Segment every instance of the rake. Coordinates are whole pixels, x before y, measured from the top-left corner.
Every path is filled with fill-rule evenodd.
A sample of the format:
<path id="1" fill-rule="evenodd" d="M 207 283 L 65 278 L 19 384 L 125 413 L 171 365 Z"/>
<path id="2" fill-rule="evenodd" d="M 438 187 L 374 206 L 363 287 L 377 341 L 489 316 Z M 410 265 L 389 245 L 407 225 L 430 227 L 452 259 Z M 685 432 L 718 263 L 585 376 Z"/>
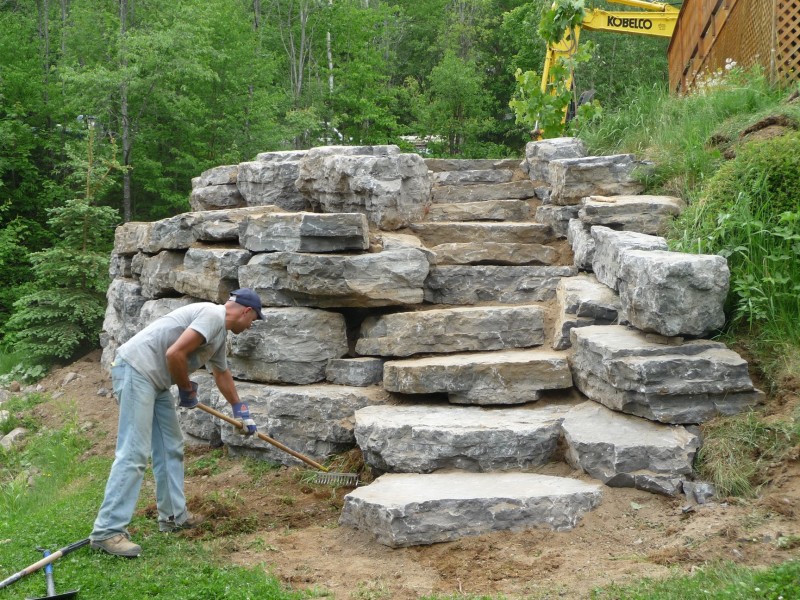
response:
<path id="1" fill-rule="evenodd" d="M 332 472 L 326 467 L 306 456 L 286 446 L 280 442 L 262 433 L 257 431 L 256 434 L 258 438 L 295 457 L 312 467 L 318 470 L 314 475 L 313 483 L 335 487 L 357 487 L 359 481 L 359 477 L 357 473 L 342 473 Z M 230 424 L 239 429 L 243 429 L 243 423 L 224 414 L 202 403 L 198 403 L 197 408 Z"/>

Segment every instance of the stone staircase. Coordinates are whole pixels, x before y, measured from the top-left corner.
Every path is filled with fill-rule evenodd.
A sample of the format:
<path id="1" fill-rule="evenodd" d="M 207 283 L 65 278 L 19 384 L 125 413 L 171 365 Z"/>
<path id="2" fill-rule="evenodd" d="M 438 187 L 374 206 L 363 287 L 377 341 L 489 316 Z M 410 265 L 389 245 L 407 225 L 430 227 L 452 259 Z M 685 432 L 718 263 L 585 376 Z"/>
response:
<path id="1" fill-rule="evenodd" d="M 318 148 L 304 153 L 268 153 L 237 167 L 247 178 L 236 199 L 228 166 L 202 175 L 196 183 L 192 206 L 207 209 L 155 224 L 128 224 L 117 231 L 103 361 L 109 363 L 115 347 L 151 318 L 197 298 L 222 302 L 235 286 L 253 287 L 265 302 L 265 321 L 229 340 L 229 360 L 239 388 L 261 428 L 289 446 L 322 460 L 357 444 L 378 479 L 347 494 L 340 524 L 370 531 L 379 542 L 393 547 L 432 543 L 485 532 L 545 526 L 567 530 L 601 501 L 603 483 L 676 496 L 692 477 L 692 461 L 701 441 L 692 425 L 750 407 L 760 400 L 742 359 L 719 343 L 696 339 L 720 326 L 721 299 L 716 289 L 728 271 L 713 258 L 674 257 L 658 234 L 683 205 L 675 198 L 640 196 L 632 156 L 587 157 L 578 140 L 565 139 L 529 144 L 524 161 L 426 160 L 390 148 Z M 232 453 L 296 464 L 293 459 L 191 412 L 181 416 L 187 440 L 227 444 Z M 597 482 L 534 473 L 554 461 L 565 461 Z M 198 375 L 202 400 L 219 408 L 226 406 L 208 375 Z M 226 186 L 223 206 L 213 205 L 214 187 Z M 423 171 L 430 187 L 423 203 L 419 180 Z"/>

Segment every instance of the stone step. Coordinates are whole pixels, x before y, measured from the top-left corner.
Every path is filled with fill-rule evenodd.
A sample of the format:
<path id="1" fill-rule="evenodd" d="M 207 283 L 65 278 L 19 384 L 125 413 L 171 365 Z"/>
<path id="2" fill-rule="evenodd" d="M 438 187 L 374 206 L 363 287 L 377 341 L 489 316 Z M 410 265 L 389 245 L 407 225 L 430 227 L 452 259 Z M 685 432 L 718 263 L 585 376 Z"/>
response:
<path id="1" fill-rule="evenodd" d="M 578 468 L 611 487 L 631 487 L 657 493 L 674 496 L 680 493 L 683 480 L 691 475 L 694 456 L 700 445 L 700 438 L 681 426 L 673 427 L 655 423 L 639 417 L 629 416 L 610 410 L 595 402 L 588 401 L 573 408 L 568 412 L 562 422 L 567 448 L 567 460 L 573 467 Z"/>
<path id="2" fill-rule="evenodd" d="M 542 390 L 564 389 L 572 386 L 572 379 L 566 354 L 549 350 L 538 349 L 534 350 L 511 350 L 438 356 L 385 362 L 383 386 L 388 391 L 410 394 L 426 394 L 447 393 L 449 401 L 454 404 L 493 405 L 522 404 L 539 400 Z"/>
<path id="3" fill-rule="evenodd" d="M 431 267 L 423 285 L 425 301 L 435 304 L 458 305 L 472 305 L 487 303 L 517 304 L 546 301 L 555 297 L 557 285 L 563 277 L 570 277 L 577 274 L 577 269 L 573 266 L 509 266 L 487 265 L 444 265 Z"/>
<path id="4" fill-rule="evenodd" d="M 570 337 L 570 331 L 574 328 L 595 325 L 605 325 L 617 323 L 620 309 L 620 300 L 613 290 L 599 282 L 593 274 L 580 274 L 574 277 L 562 279 L 557 288 L 556 293 L 557 315 L 552 344 L 554 350 L 565 350 L 571 346 Z"/>
<path id="5" fill-rule="evenodd" d="M 561 251 L 551 245 L 533 244 L 483 242 L 473 243 L 446 243 L 429 248 L 432 265 L 498 265 L 517 266 L 534 265 L 551 266 L 562 261 Z"/>
<path id="6" fill-rule="evenodd" d="M 396 313 L 380 316 L 368 317 L 362 324 L 359 338 L 356 343 L 356 352 L 361 355 L 406 357 L 416 354 L 486 351 L 537 346 L 544 343 L 544 309 L 536 304 L 510 307 L 465 307 Z"/>
<path id="7" fill-rule="evenodd" d="M 530 216 L 530 207 L 527 201 L 514 199 L 503 199 L 477 202 L 431 204 L 425 217 L 425 221 L 432 222 L 493 221 L 527 221 Z"/>
<path id="8" fill-rule="evenodd" d="M 368 486 L 358 488 L 346 496 L 339 524 L 371 533 L 379 543 L 395 548 L 456 540 L 466 536 L 483 534 L 495 531 L 517 531 L 530 528 L 547 527 L 557 531 L 572 530 L 586 512 L 598 506 L 602 498 L 599 486 L 572 479 L 524 473 L 437 473 L 424 475 L 414 474 L 385 474 Z"/>
<path id="9" fill-rule="evenodd" d="M 472 170 L 446 171 L 437 172 L 433 172 L 432 177 L 433 186 L 454 185 L 493 184 L 498 184 L 511 182 L 514 177 L 514 171 L 507 169 L 476 169 Z"/>
<path id="10" fill-rule="evenodd" d="M 425 164 L 430 171 L 436 173 L 450 171 L 463 171 L 496 169 L 515 170 L 520 168 L 522 163 L 521 159 L 424 159 Z"/>
<path id="11" fill-rule="evenodd" d="M 557 240 L 550 226 L 537 223 L 451 222 L 421 223 L 412 223 L 409 229 L 427 246 L 434 246 L 447 243 L 482 243 L 487 242 L 508 243 L 545 244 Z"/>
<path id="12" fill-rule="evenodd" d="M 428 473 L 442 469 L 457 469 L 475 472 L 484 472 L 529 469 L 544 465 L 553 460 L 561 434 L 560 424 L 570 407 L 559 405 L 507 408 L 488 408 L 429 404 L 425 405 L 390 405 L 366 407 L 356 412 L 355 436 L 366 463 L 378 473 L 393 472 Z"/>
<path id="13" fill-rule="evenodd" d="M 483 201 L 505 199 L 526 199 L 535 197 L 535 187 L 529 179 L 505 183 L 461 185 L 448 185 L 434 186 L 431 190 L 431 198 L 433 203 L 453 203 Z"/>

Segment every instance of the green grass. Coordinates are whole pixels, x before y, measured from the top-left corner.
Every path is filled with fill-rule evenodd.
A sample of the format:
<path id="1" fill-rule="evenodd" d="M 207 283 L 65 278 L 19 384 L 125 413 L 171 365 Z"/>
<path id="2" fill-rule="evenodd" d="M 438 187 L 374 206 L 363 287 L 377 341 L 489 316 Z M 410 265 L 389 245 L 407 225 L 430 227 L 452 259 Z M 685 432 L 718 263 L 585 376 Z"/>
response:
<path id="1" fill-rule="evenodd" d="M 39 547 L 55 550 L 89 536 L 103 492 L 111 461 L 100 457 L 82 457 L 90 442 L 79 432 L 74 415 L 65 417 L 63 427 L 57 431 L 39 428 L 23 447 L 0 455 L 0 544 L 0 581 L 40 559 Z M 134 560 L 121 559 L 82 548 L 55 562 L 54 571 L 57 593 L 79 588 L 82 599 L 136 599 L 156 597 L 174 599 L 263 599 L 290 600 L 326 595 L 318 591 L 295 591 L 284 588 L 265 568 L 245 569 L 221 563 L 203 542 L 159 533 L 154 520 L 136 516 L 129 527 L 136 541 L 144 547 L 142 556 Z M 40 571 L 27 576 L 0 592 L 0 599 L 45 596 L 44 574 Z M 32 404 L 39 399 L 23 399 L 15 402 Z M 141 498 L 140 507 L 153 499 Z"/>

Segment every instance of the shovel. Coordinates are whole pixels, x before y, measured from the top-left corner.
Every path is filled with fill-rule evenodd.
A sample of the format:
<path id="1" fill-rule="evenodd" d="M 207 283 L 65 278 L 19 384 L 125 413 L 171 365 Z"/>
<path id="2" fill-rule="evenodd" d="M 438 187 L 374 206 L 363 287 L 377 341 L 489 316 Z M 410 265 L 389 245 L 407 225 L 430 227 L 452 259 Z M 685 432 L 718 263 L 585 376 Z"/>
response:
<path id="1" fill-rule="evenodd" d="M 63 556 L 86 545 L 90 542 L 89 538 L 85 538 L 62 548 L 25 568 L 11 576 L 0 582 L 0 589 L 6 587 L 27 575 L 36 571 L 41 568 L 46 566 Z"/>
<path id="2" fill-rule="evenodd" d="M 45 573 L 47 589 L 47 596 L 26 600 L 43 600 L 47 598 L 64 600 L 76 597 L 79 590 L 74 590 L 58 594 L 55 591 L 55 587 L 53 575 L 53 567 L 52 563 L 48 563 L 45 567 Z M 39 548 L 39 550 L 43 552 L 44 557 L 47 558 L 51 554 L 49 550 Z"/>
<path id="3" fill-rule="evenodd" d="M 308 465 L 318 470 L 314 478 L 314 483 L 336 487 L 357 487 L 359 477 L 357 473 L 338 473 L 332 472 L 326 467 L 306 456 L 288 447 L 276 440 L 260 432 L 256 432 L 257 437 L 302 461 Z M 196 407 L 232 425 L 238 429 L 243 429 L 243 423 L 199 402 Z"/>

